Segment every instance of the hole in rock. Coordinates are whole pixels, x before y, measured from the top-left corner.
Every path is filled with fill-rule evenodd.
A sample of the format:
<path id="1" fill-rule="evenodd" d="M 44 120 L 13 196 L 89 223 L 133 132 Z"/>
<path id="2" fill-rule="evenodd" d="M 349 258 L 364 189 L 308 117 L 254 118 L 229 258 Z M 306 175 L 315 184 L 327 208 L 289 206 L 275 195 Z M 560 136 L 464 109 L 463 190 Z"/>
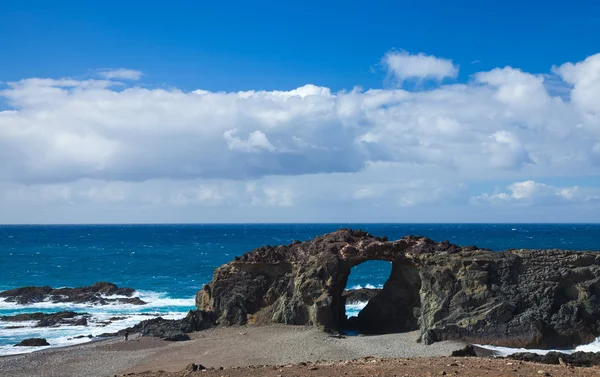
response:
<path id="1" fill-rule="evenodd" d="M 340 302 L 344 305 L 342 309 L 344 314 L 342 317 L 341 330 L 348 335 L 367 334 L 378 334 L 413 331 L 419 328 L 418 319 L 420 315 L 420 293 L 421 281 L 417 269 L 412 262 L 406 260 L 400 261 L 370 260 L 356 265 L 350 269 Z"/>

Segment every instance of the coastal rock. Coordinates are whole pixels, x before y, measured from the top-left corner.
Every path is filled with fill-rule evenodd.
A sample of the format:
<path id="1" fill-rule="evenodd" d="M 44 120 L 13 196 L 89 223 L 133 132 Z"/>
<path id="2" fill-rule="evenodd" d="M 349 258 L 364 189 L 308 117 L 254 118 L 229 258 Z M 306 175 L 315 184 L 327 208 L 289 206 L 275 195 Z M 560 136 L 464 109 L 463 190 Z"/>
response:
<path id="1" fill-rule="evenodd" d="M 478 356 L 473 346 L 471 345 L 467 345 L 461 349 L 452 352 L 451 355 L 453 357 L 476 357 Z"/>
<path id="2" fill-rule="evenodd" d="M 564 365 L 588 367 L 600 365 L 600 353 L 596 352 L 576 352 L 569 354 L 553 351 L 551 351 L 545 355 L 541 355 L 527 352 L 514 354 L 507 357 L 509 359 L 547 364 L 559 364 Z"/>
<path id="3" fill-rule="evenodd" d="M 79 313 L 68 311 L 61 311 L 63 312 L 51 313 L 48 314 L 40 312 L 30 313 L 25 313 L 12 316 L 0 316 L 0 320 L 8 322 L 38 321 L 35 327 L 49 327 L 61 325 L 83 326 L 87 326 L 87 319 L 91 316 L 86 313 Z"/>
<path id="4" fill-rule="evenodd" d="M 47 301 L 55 303 L 76 303 L 85 304 L 90 303 L 100 305 L 104 305 L 116 303 L 123 304 L 143 305 L 147 303 L 137 297 L 131 297 L 136 291 L 132 288 L 119 288 L 116 284 L 105 282 L 98 282 L 91 286 L 72 288 L 60 288 L 54 289 L 48 286 L 40 287 L 31 286 L 18 288 L 0 292 L 0 298 L 5 298 L 5 302 L 13 302 L 22 305 L 30 304 L 43 301 Z"/>
<path id="5" fill-rule="evenodd" d="M 118 331 L 117 333 L 108 333 L 100 335 L 100 337 L 119 336 L 123 336 L 127 333 L 132 334 L 141 332 L 146 336 L 157 337 L 165 340 L 174 341 L 180 341 L 189 340 L 190 338 L 187 334 L 192 332 L 199 331 L 215 326 L 214 317 L 212 313 L 203 312 L 198 310 L 193 311 L 189 311 L 185 318 L 177 320 L 167 320 L 160 317 L 145 320 L 132 327 Z"/>
<path id="6" fill-rule="evenodd" d="M 30 339 L 25 339 L 23 340 L 19 343 L 14 346 L 16 347 L 31 347 L 46 346 L 50 345 L 45 338 L 28 338 Z"/>
<path id="7" fill-rule="evenodd" d="M 382 289 L 359 314 L 356 325 L 362 333 L 387 333 L 420 330 L 422 341 L 427 344 L 441 340 L 458 339 L 470 342 L 536 348 L 567 347 L 590 342 L 600 334 L 600 254 L 559 250 L 512 250 L 494 252 L 473 246 L 461 247 L 447 242 L 437 242 L 425 237 L 407 236 L 395 241 L 374 237 L 366 232 L 343 229 L 305 242 L 297 242 L 284 246 L 265 246 L 251 251 L 216 269 L 212 280 L 197 293 L 196 302 L 198 309 L 213 313 L 218 324 L 225 325 L 270 322 L 299 325 L 315 325 L 327 330 L 342 331 L 346 324 L 344 291 L 352 267 L 370 260 L 384 260 L 392 263 L 391 275 Z"/>

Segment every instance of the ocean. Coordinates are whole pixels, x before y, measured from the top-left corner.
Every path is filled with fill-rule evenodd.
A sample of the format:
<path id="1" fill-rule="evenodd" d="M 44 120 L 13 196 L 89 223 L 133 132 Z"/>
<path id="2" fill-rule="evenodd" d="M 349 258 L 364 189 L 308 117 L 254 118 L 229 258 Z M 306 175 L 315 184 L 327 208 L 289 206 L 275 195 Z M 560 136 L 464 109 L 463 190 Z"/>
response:
<path id="1" fill-rule="evenodd" d="M 235 224 L 227 225 L 192 224 L 186 225 L 0 225 L 0 291 L 25 286 L 79 287 L 102 281 L 136 289 L 140 298 L 149 303 L 143 306 L 127 305 L 96 306 L 85 304 L 57 304 L 45 302 L 28 305 L 18 305 L 0 300 L 0 316 L 42 311 L 47 313 L 65 310 L 90 313 L 89 326 L 66 326 L 50 328 L 35 328 L 33 323 L 12 323 L 0 321 L 0 355 L 34 351 L 42 348 L 12 347 L 21 340 L 33 337 L 44 337 L 54 347 L 85 342 L 89 339 L 72 339 L 79 335 L 97 335 L 122 329 L 154 316 L 166 318 L 182 318 L 194 305 L 194 294 L 210 280 L 214 269 L 238 256 L 259 246 L 287 244 L 295 240 L 305 240 L 342 228 L 364 229 L 374 235 L 396 239 L 408 234 L 427 236 L 437 241 L 447 240 L 460 245 L 475 245 L 497 251 L 513 248 L 557 248 L 579 250 L 600 250 L 600 224 Z M 390 274 L 389 262 L 369 262 L 353 268 L 346 288 L 381 287 Z M 356 315 L 365 304 L 348 305 L 347 315 Z M 600 351 L 600 341 L 588 346 Z M 122 317 L 107 325 L 106 320 L 112 317 Z M 16 325 L 26 327 L 10 328 Z"/>

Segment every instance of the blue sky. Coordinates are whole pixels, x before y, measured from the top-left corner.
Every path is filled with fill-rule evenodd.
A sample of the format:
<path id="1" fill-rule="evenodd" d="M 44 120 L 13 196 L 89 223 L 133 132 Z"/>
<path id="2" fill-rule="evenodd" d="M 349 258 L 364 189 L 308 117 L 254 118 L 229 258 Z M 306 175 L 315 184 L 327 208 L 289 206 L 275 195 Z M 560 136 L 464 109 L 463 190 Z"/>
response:
<path id="1" fill-rule="evenodd" d="M 103 1 L 101 6 L 88 2 L 63 0 L 56 2 L 22 0 L 0 4 L 0 34 L 5 58 L 0 61 L 4 82 L 33 76 L 48 77 L 82 75 L 95 68 L 130 67 L 147 73 L 146 83 L 193 89 L 200 87 L 209 90 L 290 89 L 310 83 L 338 90 L 360 85 L 368 88 L 381 86 L 385 74 L 376 67 L 383 53 L 393 48 L 451 58 L 461 67 L 460 79 L 465 80 L 474 72 L 510 65 L 528 72 L 546 73 L 552 64 L 580 60 L 599 51 L 593 34 L 600 26 L 600 4 L 593 1 L 505 1 L 495 4 L 479 1 L 381 1 L 366 5 L 361 1 L 306 1 L 300 2 L 256 1 L 203 2 Z"/>
<path id="2" fill-rule="evenodd" d="M 463 222 L 600 221 L 598 206 L 600 199 L 600 100 L 600 42 L 595 35 L 600 27 L 600 4 L 592 1 L 546 2 L 419 1 L 343 2 L 138 2 L 24 1 L 0 3 L 0 159 L 0 222 L 286 222 L 337 221 Z"/>

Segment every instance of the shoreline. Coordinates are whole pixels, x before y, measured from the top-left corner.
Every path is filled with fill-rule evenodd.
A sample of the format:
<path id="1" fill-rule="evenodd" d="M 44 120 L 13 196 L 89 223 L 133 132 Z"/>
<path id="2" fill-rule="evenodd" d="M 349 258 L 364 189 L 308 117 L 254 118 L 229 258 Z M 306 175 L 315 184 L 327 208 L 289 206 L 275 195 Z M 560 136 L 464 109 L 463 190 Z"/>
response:
<path id="1" fill-rule="evenodd" d="M 245 326 L 210 329 L 190 334 L 193 340 L 182 342 L 171 342 L 149 337 L 124 341 L 118 338 L 111 338 L 66 347 L 47 349 L 25 354 L 9 355 L 0 358 L 0 370 L 14 377 L 57 376 L 112 376 L 121 374 L 163 370 L 176 373 L 191 363 L 198 363 L 207 367 L 222 368 L 248 367 L 254 365 L 270 365 L 295 364 L 306 362 L 351 360 L 371 356 L 392 358 L 407 357 L 434 357 L 449 356 L 451 352 L 464 346 L 462 342 L 447 341 L 428 346 L 415 342 L 418 336 L 416 332 L 394 334 L 337 338 L 312 327 L 302 326 L 269 325 L 265 326 Z"/>
<path id="2" fill-rule="evenodd" d="M 191 334 L 193 340 L 182 342 L 170 342 L 155 338 L 147 337 L 125 341 L 119 336 L 76 345 L 43 350 L 31 353 L 0 357 L 0 371 L 13 377 L 65 377 L 69 376 L 90 377 L 134 376 L 139 377 L 181 377 L 185 376 L 230 377 L 267 377 L 307 375 L 318 377 L 338 375 L 355 376 L 388 375 L 427 376 L 440 375 L 481 376 L 498 377 L 502 376 L 533 375 L 586 377 L 600 375 L 600 367 L 585 368 L 543 364 L 492 357 L 450 357 L 451 352 L 464 346 L 464 342 L 446 341 L 427 346 L 416 342 L 417 332 L 339 338 L 309 326 L 268 325 L 264 326 L 237 326 L 211 329 Z M 189 364 L 201 365 L 209 369 L 193 372 Z"/>
<path id="3" fill-rule="evenodd" d="M 63 350 L 73 348 L 87 346 L 98 343 L 118 340 L 118 339 L 122 337 L 112 337 L 92 338 L 87 341 L 75 344 L 63 345 L 53 346 L 51 345 L 44 349 L 34 350 L 30 352 L 25 352 L 14 354 L 0 355 L 0 359 L 14 357 L 31 354 L 44 352 L 51 351 Z M 27 347 L 20 347 L 23 348 L 29 348 Z"/>

